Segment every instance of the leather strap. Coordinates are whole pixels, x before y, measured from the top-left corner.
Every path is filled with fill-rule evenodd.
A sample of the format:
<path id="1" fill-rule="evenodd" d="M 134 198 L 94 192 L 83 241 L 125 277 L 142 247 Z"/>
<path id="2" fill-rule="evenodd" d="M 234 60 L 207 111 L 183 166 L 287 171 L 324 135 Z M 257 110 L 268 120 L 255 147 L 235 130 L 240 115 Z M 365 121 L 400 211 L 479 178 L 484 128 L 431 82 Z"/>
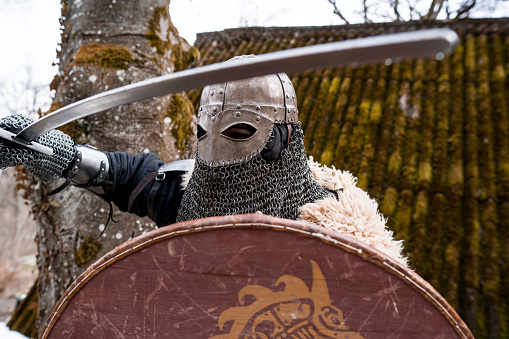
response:
<path id="1" fill-rule="evenodd" d="M 162 182 L 162 180 L 157 180 L 156 176 L 156 180 L 151 189 L 147 198 L 147 205 L 149 217 L 153 220 L 154 220 L 154 203 L 156 194 L 160 187 Z"/>
<path id="2" fill-rule="evenodd" d="M 141 191 L 145 188 L 147 184 L 161 174 L 157 172 L 153 172 L 151 173 L 150 173 L 145 177 L 142 180 L 131 193 L 129 198 L 128 205 L 128 213 L 131 209 L 135 199 Z"/>
<path id="3" fill-rule="evenodd" d="M 47 194 L 48 196 L 56 194 L 60 192 L 65 188 L 68 186 L 72 183 L 72 179 L 69 177 L 67 177 L 64 183 L 53 190 Z"/>

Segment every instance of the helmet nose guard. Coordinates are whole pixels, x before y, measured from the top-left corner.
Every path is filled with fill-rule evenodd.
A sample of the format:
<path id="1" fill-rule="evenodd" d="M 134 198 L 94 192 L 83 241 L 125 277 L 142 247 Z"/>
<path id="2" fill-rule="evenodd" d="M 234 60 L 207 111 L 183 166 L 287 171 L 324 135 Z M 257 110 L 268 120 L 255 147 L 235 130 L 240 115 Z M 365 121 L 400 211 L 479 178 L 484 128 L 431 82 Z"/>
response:
<path id="1" fill-rule="evenodd" d="M 205 134 L 198 139 L 198 157 L 210 166 L 216 167 L 245 161 L 250 159 L 261 152 L 270 138 L 274 124 L 290 124 L 298 121 L 298 115 L 297 102 L 294 88 L 288 76 L 282 73 L 263 76 L 207 86 L 203 88 L 198 115 L 198 124 Z M 223 133 L 230 128 L 242 124 L 252 126 L 255 131 L 250 137 L 241 139 L 234 139 Z M 235 61 L 236 57 L 227 62 Z"/>

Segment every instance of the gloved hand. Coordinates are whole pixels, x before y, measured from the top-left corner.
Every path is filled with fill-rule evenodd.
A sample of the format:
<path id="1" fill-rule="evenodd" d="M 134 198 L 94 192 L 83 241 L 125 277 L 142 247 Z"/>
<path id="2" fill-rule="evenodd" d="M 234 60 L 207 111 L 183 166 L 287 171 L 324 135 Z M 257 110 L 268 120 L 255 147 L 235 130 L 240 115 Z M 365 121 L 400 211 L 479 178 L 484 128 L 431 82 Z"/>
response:
<path id="1" fill-rule="evenodd" d="M 53 149 L 53 154 L 49 156 L 30 150 L 23 148 L 16 144 L 0 138 L 0 170 L 9 167 L 24 165 L 28 172 L 32 174 L 35 178 L 43 183 L 47 183 L 66 174 L 70 166 L 74 161 L 76 153 L 76 147 L 74 141 L 69 136 L 58 130 L 51 130 L 34 141 Z M 0 128 L 13 133 L 17 133 L 34 121 L 33 119 L 20 115 L 11 115 L 0 120 Z"/>

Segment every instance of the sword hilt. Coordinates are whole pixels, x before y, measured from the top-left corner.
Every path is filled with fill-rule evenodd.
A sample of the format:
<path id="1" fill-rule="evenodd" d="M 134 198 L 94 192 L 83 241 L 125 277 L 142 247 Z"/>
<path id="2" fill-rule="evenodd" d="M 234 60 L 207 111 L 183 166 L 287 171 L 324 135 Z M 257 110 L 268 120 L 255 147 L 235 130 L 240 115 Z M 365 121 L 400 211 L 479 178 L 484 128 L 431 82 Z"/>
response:
<path id="1" fill-rule="evenodd" d="M 0 139 L 2 139 L 17 146 L 31 150 L 45 155 L 50 156 L 53 154 L 53 149 L 39 143 L 33 141 L 31 142 L 25 142 L 21 139 L 16 139 L 16 134 L 0 128 Z"/>

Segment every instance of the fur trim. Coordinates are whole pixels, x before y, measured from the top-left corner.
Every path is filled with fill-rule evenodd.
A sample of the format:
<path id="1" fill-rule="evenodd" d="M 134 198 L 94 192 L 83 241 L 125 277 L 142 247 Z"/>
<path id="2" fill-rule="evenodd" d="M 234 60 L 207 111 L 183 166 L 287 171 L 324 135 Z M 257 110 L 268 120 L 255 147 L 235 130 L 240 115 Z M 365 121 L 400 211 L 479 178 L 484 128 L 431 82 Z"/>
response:
<path id="1" fill-rule="evenodd" d="M 348 172 L 342 172 L 335 169 L 335 167 L 331 167 L 323 166 L 317 162 L 313 161 L 313 157 L 309 157 L 308 164 L 311 170 L 312 174 L 312 178 L 320 184 L 324 188 L 332 191 L 336 191 L 340 189 L 355 186 L 356 182 L 355 178 Z"/>
<path id="2" fill-rule="evenodd" d="M 189 170 L 183 174 L 182 173 L 182 178 L 181 189 L 184 190 L 185 190 L 191 178 L 194 168 L 193 166 L 193 168 Z"/>
<path id="3" fill-rule="evenodd" d="M 304 205 L 301 209 L 298 220 L 307 222 L 340 232 L 345 235 L 350 236 L 365 243 L 374 248 L 383 252 L 408 267 L 407 259 L 402 255 L 403 249 L 402 241 L 398 241 L 393 238 L 393 232 L 386 228 L 386 221 L 379 212 L 377 202 L 370 198 L 366 192 L 356 186 L 357 180 L 352 174 L 317 164 L 310 158 L 310 164 L 312 168 L 313 176 L 318 175 L 315 179 L 326 188 L 331 189 L 342 185 L 344 189 L 339 192 L 339 199 L 328 198 Z M 335 185 L 332 181 L 336 181 Z"/>

